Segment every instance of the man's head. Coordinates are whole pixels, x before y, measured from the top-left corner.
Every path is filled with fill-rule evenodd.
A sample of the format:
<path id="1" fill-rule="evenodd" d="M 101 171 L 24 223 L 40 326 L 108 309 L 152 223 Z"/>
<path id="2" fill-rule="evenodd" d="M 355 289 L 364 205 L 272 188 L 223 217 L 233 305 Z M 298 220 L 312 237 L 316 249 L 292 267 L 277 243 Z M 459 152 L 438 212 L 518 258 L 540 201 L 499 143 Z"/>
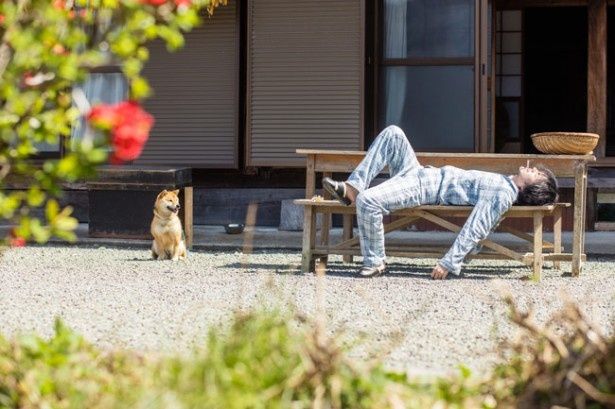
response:
<path id="1" fill-rule="evenodd" d="M 556 203 L 558 199 L 558 190 L 557 181 L 552 171 L 543 166 L 527 167 L 519 167 L 519 173 L 515 176 L 515 180 L 519 188 L 519 192 L 517 200 L 517 204 L 522 205 L 531 205 L 538 206 L 547 204 Z"/>

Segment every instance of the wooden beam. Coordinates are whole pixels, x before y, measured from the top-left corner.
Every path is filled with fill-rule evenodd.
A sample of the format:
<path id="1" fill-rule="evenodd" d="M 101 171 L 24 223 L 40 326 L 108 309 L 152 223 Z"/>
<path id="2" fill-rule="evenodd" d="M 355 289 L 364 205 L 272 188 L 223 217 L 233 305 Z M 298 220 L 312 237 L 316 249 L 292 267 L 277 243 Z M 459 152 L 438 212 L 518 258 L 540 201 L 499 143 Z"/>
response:
<path id="1" fill-rule="evenodd" d="M 576 6 L 584 6 L 588 4 L 588 0 L 496 0 L 496 10 L 509 9 L 520 9 L 528 7 L 553 7 Z"/>
<path id="2" fill-rule="evenodd" d="M 530 234 L 526 233 L 514 228 L 506 226 L 500 226 L 497 230 L 511 234 L 519 238 L 527 241 L 533 243 L 534 237 Z M 543 249 L 549 249 L 554 248 L 554 244 L 543 239 Z M 561 208 L 557 208 L 561 212 Z"/>
<path id="3" fill-rule="evenodd" d="M 573 214 L 574 218 L 573 227 L 573 257 L 571 271 L 573 276 L 578 276 L 582 269 L 582 261 L 580 256 L 584 250 L 584 240 L 585 220 L 584 220 L 587 176 L 587 167 L 585 163 L 579 162 L 575 168 L 575 174 L 574 207 Z"/>
<path id="4" fill-rule="evenodd" d="M 588 0 L 588 44 L 587 107 L 587 131 L 600 135 L 600 139 L 595 151 L 597 157 L 604 157 L 606 144 L 607 98 L 607 0 Z"/>
<path id="5" fill-rule="evenodd" d="M 441 218 L 431 213 L 424 211 L 417 211 L 416 214 L 422 218 L 430 221 L 453 232 L 458 233 L 461 231 L 461 227 L 455 224 Z M 484 246 L 493 250 L 510 258 L 518 261 L 522 261 L 522 255 L 490 240 L 486 239 L 479 242 Z"/>
<path id="6" fill-rule="evenodd" d="M 517 173 L 519 166 L 526 166 L 528 161 L 532 164 L 542 164 L 549 168 L 559 177 L 574 177 L 573 164 L 580 159 L 589 162 L 594 162 L 596 158 L 592 155 L 555 155 L 533 154 L 461 153 L 447 153 L 417 152 L 417 158 L 421 164 L 439 167 L 450 165 L 465 169 L 481 170 L 509 174 Z M 297 154 L 307 156 L 307 169 L 312 165 L 315 172 L 352 172 L 365 156 L 365 152 L 354 151 L 318 150 L 296 149 Z"/>
<path id="7" fill-rule="evenodd" d="M 542 275 L 542 269 L 543 261 L 542 248 L 543 218 L 543 214 L 540 212 L 535 212 L 533 219 L 534 235 L 533 256 L 533 279 L 540 282 Z"/>
<path id="8" fill-rule="evenodd" d="M 302 273 L 308 273 L 314 270 L 313 248 L 315 247 L 316 216 L 312 207 L 304 207 L 304 214 L 303 236 L 302 241 L 302 262 L 301 269 Z"/>
<path id="9" fill-rule="evenodd" d="M 392 231 L 405 227 L 411 223 L 419 217 L 417 216 L 408 216 L 403 218 L 384 225 L 384 235 Z M 353 246 L 357 245 L 360 241 L 360 237 L 356 237 L 347 239 L 332 247 L 335 249 L 351 248 Z"/>
<path id="10" fill-rule="evenodd" d="M 321 227 L 321 245 L 329 245 L 329 239 L 330 231 L 332 224 L 332 214 L 331 213 L 327 214 L 323 214 L 322 226 Z M 325 269 L 328 261 L 328 256 L 324 256 L 320 258 L 320 262 Z M 323 189 L 323 196 L 325 200 L 331 200 L 331 195 L 327 191 Z M 333 175 L 329 172 L 323 173 L 323 177 L 330 177 Z"/>
<path id="11" fill-rule="evenodd" d="M 349 240 L 353 238 L 353 215 L 349 214 L 343 214 L 343 240 L 345 241 Z M 353 255 L 343 255 L 343 262 L 348 263 L 353 262 Z"/>
<path id="12" fill-rule="evenodd" d="M 553 254 L 561 254 L 563 249 L 562 248 L 562 215 L 561 208 L 559 208 L 554 211 L 553 216 L 553 225 L 554 243 L 554 247 Z M 555 269 L 560 269 L 560 262 L 555 260 L 553 265 Z"/>
<path id="13" fill-rule="evenodd" d="M 183 187 L 183 220 L 185 239 L 185 244 L 188 250 L 192 250 L 193 246 L 193 186 Z"/>

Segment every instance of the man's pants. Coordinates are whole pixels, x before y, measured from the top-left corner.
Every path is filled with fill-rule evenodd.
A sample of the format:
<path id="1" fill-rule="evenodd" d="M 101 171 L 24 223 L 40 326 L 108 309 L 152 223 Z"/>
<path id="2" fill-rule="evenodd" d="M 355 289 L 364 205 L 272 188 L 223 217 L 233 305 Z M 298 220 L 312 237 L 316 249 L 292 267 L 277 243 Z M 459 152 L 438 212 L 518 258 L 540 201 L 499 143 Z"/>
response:
<path id="1" fill-rule="evenodd" d="M 357 190 L 358 194 L 355 200 L 359 230 L 361 251 L 364 258 L 362 263 L 366 266 L 380 266 L 385 260 L 383 216 L 399 209 L 413 207 L 423 204 L 432 204 L 436 202 L 437 194 L 441 179 L 440 169 L 420 166 L 415 153 L 403 131 L 398 126 L 389 126 L 380 133 L 370 147 L 364 159 L 353 172 L 346 182 Z M 386 166 L 389 168 L 390 178 L 381 184 L 370 188 L 369 184 Z"/>

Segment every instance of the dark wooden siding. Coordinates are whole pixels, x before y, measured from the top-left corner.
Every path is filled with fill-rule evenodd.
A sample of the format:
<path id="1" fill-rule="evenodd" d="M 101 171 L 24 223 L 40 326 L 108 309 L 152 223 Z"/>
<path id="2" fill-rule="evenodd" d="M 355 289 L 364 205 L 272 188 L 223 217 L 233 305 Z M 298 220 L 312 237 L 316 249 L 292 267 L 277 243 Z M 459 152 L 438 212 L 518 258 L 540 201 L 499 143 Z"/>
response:
<path id="1" fill-rule="evenodd" d="M 295 155 L 295 148 L 363 149 L 363 125 L 364 19 L 364 0 L 343 0 L 337 1 L 315 0 L 255 0 L 248 3 L 248 74 L 246 164 L 253 166 L 304 166 L 304 158 Z"/>
<path id="2" fill-rule="evenodd" d="M 234 168 L 238 167 L 239 55 L 239 21 L 236 1 L 232 0 L 228 5 L 218 8 L 211 18 L 205 16 L 203 25 L 187 35 L 185 47 L 176 53 L 168 53 L 163 43 L 155 43 L 151 49 L 151 58 L 144 71 L 154 91 L 154 96 L 145 103 L 146 109 L 154 115 L 156 122 L 147 145 L 137 164 L 178 165 L 206 168 Z"/>

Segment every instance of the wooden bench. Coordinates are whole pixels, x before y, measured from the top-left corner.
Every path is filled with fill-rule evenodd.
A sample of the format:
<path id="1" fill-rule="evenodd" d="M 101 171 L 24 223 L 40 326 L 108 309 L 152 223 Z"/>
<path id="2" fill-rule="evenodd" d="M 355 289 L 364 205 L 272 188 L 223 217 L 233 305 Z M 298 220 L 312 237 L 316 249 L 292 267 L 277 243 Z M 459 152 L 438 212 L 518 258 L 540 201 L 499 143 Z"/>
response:
<path id="1" fill-rule="evenodd" d="M 554 155 L 455 153 L 417 153 L 420 164 L 438 167 L 449 165 L 465 169 L 473 169 L 514 175 L 520 166 L 526 166 L 528 159 L 533 165 L 542 164 L 551 169 L 558 178 L 574 177 L 574 214 L 573 247 L 571 253 L 564 253 L 562 246 L 562 209 L 571 205 L 566 203 L 542 206 L 513 206 L 502 218 L 533 218 L 533 235 L 513 228 L 502 226 L 498 229 L 532 243 L 532 252 L 520 253 L 488 239 L 481 241 L 483 247 L 489 249 L 467 258 L 512 259 L 532 267 L 534 279 L 540 280 L 544 261 L 549 260 L 559 269 L 561 260 L 572 262 L 572 276 L 578 276 L 585 258 L 584 246 L 585 206 L 587 182 L 587 163 L 596 160 L 593 155 Z M 296 204 L 304 206 L 304 218 L 302 264 L 302 272 L 315 271 L 315 261 L 319 260 L 325 271 L 328 254 L 342 254 L 344 262 L 351 262 L 354 255 L 361 255 L 358 237 L 353 237 L 353 217 L 356 213 L 355 207 L 342 205 L 325 194 L 323 201 L 314 201 L 317 174 L 330 177 L 333 173 L 350 173 L 365 156 L 365 152 L 297 149 L 296 153 L 306 156 L 306 198 L 295 200 Z M 405 227 L 419 219 L 423 219 L 456 233 L 462 228 L 444 217 L 466 217 L 473 211 L 473 206 L 451 206 L 425 205 L 413 208 L 402 209 L 391 214 L 400 218 L 384 225 L 385 234 Z M 411 246 L 387 247 L 387 254 L 393 256 L 441 258 L 447 249 Z M 343 234 L 341 243 L 330 244 L 331 214 L 343 214 Z M 543 220 L 546 216 L 553 217 L 554 242 L 543 241 Z M 320 237 L 317 244 L 316 237 L 316 213 L 324 213 Z"/>

